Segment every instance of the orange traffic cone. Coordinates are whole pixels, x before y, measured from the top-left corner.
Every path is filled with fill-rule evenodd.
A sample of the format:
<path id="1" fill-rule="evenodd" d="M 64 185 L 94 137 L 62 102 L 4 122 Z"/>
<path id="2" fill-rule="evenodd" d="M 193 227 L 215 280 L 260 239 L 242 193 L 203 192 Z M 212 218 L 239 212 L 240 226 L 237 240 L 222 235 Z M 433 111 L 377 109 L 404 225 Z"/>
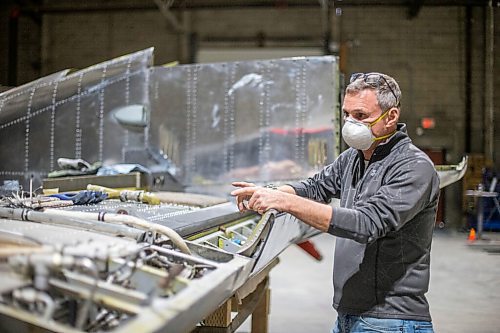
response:
<path id="1" fill-rule="evenodd" d="M 471 228 L 468 236 L 468 241 L 471 242 L 475 241 L 476 239 L 476 233 L 474 228 Z"/>

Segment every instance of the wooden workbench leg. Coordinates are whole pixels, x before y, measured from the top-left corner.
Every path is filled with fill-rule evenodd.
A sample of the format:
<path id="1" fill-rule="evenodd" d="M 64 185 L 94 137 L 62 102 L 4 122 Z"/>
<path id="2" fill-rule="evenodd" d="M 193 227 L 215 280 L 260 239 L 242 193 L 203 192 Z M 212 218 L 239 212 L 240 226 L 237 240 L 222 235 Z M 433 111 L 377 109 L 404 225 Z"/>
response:
<path id="1" fill-rule="evenodd" d="M 268 333 L 268 318 L 270 307 L 270 289 L 266 286 L 263 297 L 259 301 L 252 315 L 251 330 L 252 333 Z"/>
<path id="2" fill-rule="evenodd" d="M 230 325 L 231 321 L 231 299 L 229 299 L 215 311 L 209 316 L 205 319 L 205 325 L 207 326 L 218 327 L 227 327 Z"/>

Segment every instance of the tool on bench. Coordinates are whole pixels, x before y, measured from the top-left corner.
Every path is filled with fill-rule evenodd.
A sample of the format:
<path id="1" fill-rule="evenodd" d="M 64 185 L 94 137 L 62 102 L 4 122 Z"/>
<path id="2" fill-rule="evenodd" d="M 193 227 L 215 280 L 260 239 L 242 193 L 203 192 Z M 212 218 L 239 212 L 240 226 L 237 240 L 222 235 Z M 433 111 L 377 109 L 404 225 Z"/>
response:
<path id="1" fill-rule="evenodd" d="M 127 201 L 135 201 L 148 204 L 155 205 L 160 205 L 160 200 L 152 193 L 141 190 L 121 190 L 95 185 L 89 184 L 87 186 L 87 190 L 100 191 L 104 192 L 108 194 L 108 198 L 113 199 L 119 199 L 124 202 Z"/>

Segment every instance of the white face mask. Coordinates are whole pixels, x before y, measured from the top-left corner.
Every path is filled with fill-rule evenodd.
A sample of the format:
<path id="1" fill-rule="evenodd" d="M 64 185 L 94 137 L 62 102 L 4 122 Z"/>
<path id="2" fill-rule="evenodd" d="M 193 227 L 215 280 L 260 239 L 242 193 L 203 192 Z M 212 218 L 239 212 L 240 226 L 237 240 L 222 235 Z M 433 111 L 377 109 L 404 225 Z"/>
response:
<path id="1" fill-rule="evenodd" d="M 342 129 L 342 136 L 345 141 L 350 147 L 361 150 L 367 150 L 370 148 L 374 141 L 382 140 L 394 134 L 394 132 L 380 137 L 375 137 L 370 128 L 387 115 L 389 112 L 385 112 L 378 118 L 374 121 L 368 124 L 354 119 L 350 117 L 346 119 Z"/>

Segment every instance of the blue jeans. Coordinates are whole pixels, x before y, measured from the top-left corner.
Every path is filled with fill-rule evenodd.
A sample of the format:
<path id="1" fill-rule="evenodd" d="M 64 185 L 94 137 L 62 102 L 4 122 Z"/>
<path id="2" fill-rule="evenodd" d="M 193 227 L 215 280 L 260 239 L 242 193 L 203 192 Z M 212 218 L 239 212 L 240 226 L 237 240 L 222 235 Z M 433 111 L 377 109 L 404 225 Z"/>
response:
<path id="1" fill-rule="evenodd" d="M 356 333 L 373 332 L 382 333 L 389 332 L 412 333 L 434 333 L 432 323 L 427 321 L 420 321 L 408 320 L 379 318 L 360 316 L 356 316 L 339 313 L 333 332 L 334 333 Z"/>

